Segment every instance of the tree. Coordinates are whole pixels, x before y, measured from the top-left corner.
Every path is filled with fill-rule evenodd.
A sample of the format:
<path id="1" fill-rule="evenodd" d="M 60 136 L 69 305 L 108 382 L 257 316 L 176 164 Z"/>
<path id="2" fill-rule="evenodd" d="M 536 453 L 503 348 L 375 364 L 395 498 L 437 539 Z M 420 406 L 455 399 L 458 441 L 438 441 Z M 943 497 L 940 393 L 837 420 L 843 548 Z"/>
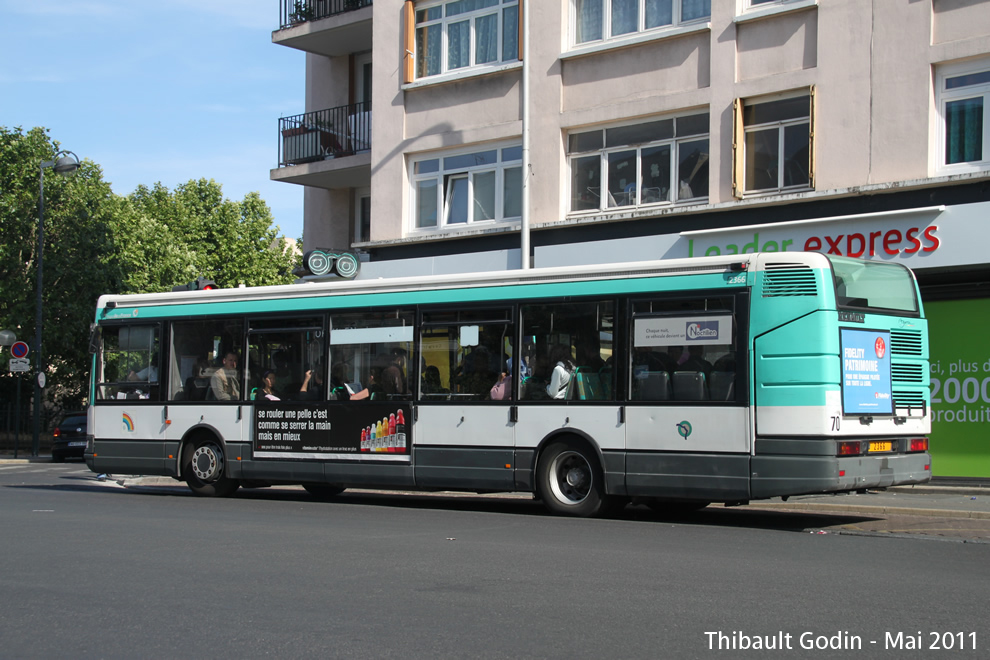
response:
<path id="1" fill-rule="evenodd" d="M 138 262 L 130 264 L 126 290 L 130 292 L 166 291 L 175 285 L 203 276 L 213 280 L 221 287 L 254 286 L 290 283 L 293 279 L 292 272 L 300 257 L 288 250 L 288 244 L 273 228 L 270 210 L 257 193 L 249 193 L 241 203 L 223 199 L 221 186 L 213 180 L 200 179 L 179 185 L 173 193 L 159 183 L 150 189 L 141 185 L 128 199 L 133 208 L 129 229 L 142 235 L 142 246 L 131 250 L 130 258 Z M 136 273 L 141 261 L 155 268 L 154 272 Z"/>
<path id="2" fill-rule="evenodd" d="M 300 258 L 272 226 L 271 211 L 257 193 L 250 193 L 240 203 L 224 199 L 220 185 L 212 180 L 189 181 L 170 191 L 158 182 L 151 188 L 141 186 L 127 197 L 114 194 L 96 164 L 85 160 L 76 174 L 66 177 L 45 173 L 44 317 L 43 342 L 48 372 L 48 396 L 56 399 L 56 407 L 80 406 L 86 396 L 89 369 L 88 332 L 100 294 L 161 292 L 204 275 L 223 287 L 270 285 L 291 282 Z M 61 148 L 42 127 L 29 130 L 0 128 L 0 328 L 13 329 L 22 340 L 34 337 L 35 291 L 40 162 L 51 159 Z M 0 377 L 0 389 L 13 388 L 5 369 Z"/>
<path id="3" fill-rule="evenodd" d="M 85 160 L 78 171 L 67 177 L 49 174 L 45 179 L 45 230 L 43 300 L 43 346 L 50 394 L 78 406 L 84 394 L 89 368 L 87 335 L 98 294 L 119 288 L 122 274 L 113 253 L 112 226 L 120 204 L 96 165 Z M 44 129 L 36 128 L 24 133 L 20 128 L 9 130 L 0 126 L 0 326 L 15 329 L 20 339 L 29 340 L 35 336 L 36 289 L 40 167 L 42 161 L 51 160 L 61 147 L 51 140 Z"/>

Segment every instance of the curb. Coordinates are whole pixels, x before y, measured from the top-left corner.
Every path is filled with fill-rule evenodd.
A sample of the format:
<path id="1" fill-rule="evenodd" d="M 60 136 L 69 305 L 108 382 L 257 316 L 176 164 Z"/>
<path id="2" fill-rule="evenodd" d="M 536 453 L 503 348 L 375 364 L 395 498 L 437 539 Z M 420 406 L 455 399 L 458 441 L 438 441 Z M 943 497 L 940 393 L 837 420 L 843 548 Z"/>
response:
<path id="1" fill-rule="evenodd" d="M 874 506 L 864 505 L 850 505 L 815 503 L 752 503 L 747 507 L 755 509 L 791 510 L 802 511 L 825 511 L 855 513 L 874 513 L 908 515 L 928 517 L 958 518 L 969 519 L 990 520 L 990 512 L 984 511 L 973 511 L 908 507 L 900 507 L 881 505 Z"/>

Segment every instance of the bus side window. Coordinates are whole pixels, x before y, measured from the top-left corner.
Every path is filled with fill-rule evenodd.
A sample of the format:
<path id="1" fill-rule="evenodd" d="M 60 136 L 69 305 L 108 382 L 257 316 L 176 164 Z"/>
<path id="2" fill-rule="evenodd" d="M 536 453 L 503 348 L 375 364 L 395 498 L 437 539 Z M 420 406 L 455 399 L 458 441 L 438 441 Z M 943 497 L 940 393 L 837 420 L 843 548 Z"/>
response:
<path id="1" fill-rule="evenodd" d="M 522 353 L 524 361 L 520 374 L 520 399 L 556 401 L 577 400 L 612 400 L 614 390 L 612 362 L 614 314 L 612 301 L 530 305 L 522 307 L 523 341 Z"/>
<path id="2" fill-rule="evenodd" d="M 415 312 L 407 308 L 389 311 L 344 313 L 334 314 L 331 318 L 330 343 L 330 400 L 406 400 L 412 397 L 415 368 L 413 345 Z"/>
<path id="3" fill-rule="evenodd" d="M 512 401 L 513 370 L 517 368 L 514 358 L 514 331 L 509 308 L 488 309 L 455 311 L 430 311 L 424 313 L 421 337 L 422 374 L 420 378 L 420 397 L 425 401 L 453 400 L 458 401 Z"/>

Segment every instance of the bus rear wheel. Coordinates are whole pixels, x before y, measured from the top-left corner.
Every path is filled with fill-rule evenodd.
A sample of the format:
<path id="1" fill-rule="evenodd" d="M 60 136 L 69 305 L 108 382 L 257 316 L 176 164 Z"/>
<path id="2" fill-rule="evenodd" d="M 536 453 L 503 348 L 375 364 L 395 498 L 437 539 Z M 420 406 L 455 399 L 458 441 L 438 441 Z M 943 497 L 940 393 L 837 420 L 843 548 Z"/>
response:
<path id="1" fill-rule="evenodd" d="M 543 453 L 537 468 L 537 494 L 548 509 L 553 513 L 578 517 L 589 517 L 605 515 L 609 510 L 609 500 L 604 488 L 604 476 L 596 455 L 586 444 L 569 439 L 551 443 Z"/>
<path id="2" fill-rule="evenodd" d="M 234 493 L 239 488 L 239 482 L 226 476 L 225 454 L 221 445 L 213 439 L 202 439 L 186 444 L 183 453 L 183 473 L 188 486 L 194 494 L 207 497 L 225 497 Z"/>

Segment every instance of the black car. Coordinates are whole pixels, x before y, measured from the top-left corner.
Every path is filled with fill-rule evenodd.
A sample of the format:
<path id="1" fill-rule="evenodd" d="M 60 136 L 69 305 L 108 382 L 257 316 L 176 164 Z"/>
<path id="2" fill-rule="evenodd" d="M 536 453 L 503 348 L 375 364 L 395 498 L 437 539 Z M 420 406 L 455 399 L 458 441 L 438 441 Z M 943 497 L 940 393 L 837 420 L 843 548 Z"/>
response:
<path id="1" fill-rule="evenodd" d="M 51 454 L 53 462 L 62 462 L 67 458 L 78 458 L 82 460 L 87 441 L 87 417 L 85 412 L 72 412 L 66 414 L 53 431 Z"/>

